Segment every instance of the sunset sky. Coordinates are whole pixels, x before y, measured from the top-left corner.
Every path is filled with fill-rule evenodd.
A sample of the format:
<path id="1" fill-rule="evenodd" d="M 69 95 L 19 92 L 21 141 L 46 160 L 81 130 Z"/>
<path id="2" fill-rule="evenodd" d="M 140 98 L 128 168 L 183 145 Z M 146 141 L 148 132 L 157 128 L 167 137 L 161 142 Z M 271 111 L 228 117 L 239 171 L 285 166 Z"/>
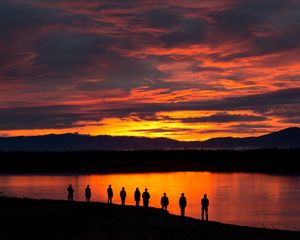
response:
<path id="1" fill-rule="evenodd" d="M 78 133 L 96 135 L 123 135 L 155 137 L 166 137 L 181 140 L 204 140 L 212 137 L 223 136 L 243 137 L 260 135 L 291 126 L 300 126 L 300 0 L 100 0 L 0 0 L 0 136 L 35 135 L 54 133 Z"/>

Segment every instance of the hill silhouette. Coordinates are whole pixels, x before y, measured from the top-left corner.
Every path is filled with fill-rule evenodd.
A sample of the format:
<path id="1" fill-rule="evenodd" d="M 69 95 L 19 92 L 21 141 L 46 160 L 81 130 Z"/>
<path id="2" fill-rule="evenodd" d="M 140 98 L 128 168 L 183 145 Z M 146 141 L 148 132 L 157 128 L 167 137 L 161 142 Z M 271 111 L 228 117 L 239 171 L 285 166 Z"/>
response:
<path id="1" fill-rule="evenodd" d="M 14 137 L 0 137 L 0 151 L 90 151 L 94 150 L 98 151 L 107 150 L 141 150 L 186 149 L 200 149 L 204 148 L 215 149 L 246 149 L 269 148 L 300 148 L 300 128 L 294 127 L 256 137 L 236 138 L 230 137 L 218 138 L 214 138 L 204 141 L 194 141 L 186 142 L 165 138 L 151 138 L 141 137 L 119 136 L 95 136 L 75 134 L 65 134 L 57 135 L 53 134 L 40 136 L 26 136 Z"/>
<path id="2" fill-rule="evenodd" d="M 236 138 L 229 137 L 223 138 L 213 138 L 203 142 L 201 142 L 201 148 L 227 148 L 231 149 L 238 148 L 242 148 L 246 149 L 251 148 L 300 148 L 300 128 L 296 127 L 292 127 L 294 128 L 289 128 L 268 134 L 256 137 Z"/>

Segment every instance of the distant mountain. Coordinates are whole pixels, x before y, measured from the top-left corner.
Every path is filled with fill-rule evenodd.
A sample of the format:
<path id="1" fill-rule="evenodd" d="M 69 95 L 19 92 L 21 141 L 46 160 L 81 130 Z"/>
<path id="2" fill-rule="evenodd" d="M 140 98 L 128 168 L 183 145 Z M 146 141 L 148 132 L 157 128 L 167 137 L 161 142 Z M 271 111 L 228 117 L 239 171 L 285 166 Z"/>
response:
<path id="1" fill-rule="evenodd" d="M 233 149 L 240 148 L 244 149 L 255 148 L 300 148 L 300 128 L 294 127 L 293 128 L 289 128 L 268 134 L 256 137 L 236 138 L 229 137 L 221 138 L 213 138 L 200 143 L 202 148 L 223 148 L 221 149 L 228 148 Z"/>
<path id="2" fill-rule="evenodd" d="M 98 136 L 94 136 L 75 134 L 67 134 L 57 135 L 53 134 L 41 136 L 21 137 L 0 137 L 0 151 L 75 151 L 98 150 L 139 150 L 162 149 L 195 149 L 199 148 L 228 149 L 270 148 L 300 148 L 300 128 L 290 128 L 257 137 L 237 138 L 228 137 L 222 138 L 214 138 L 200 142 L 195 141 L 189 142 L 185 142 L 164 138 L 129 137 Z"/>
<path id="3" fill-rule="evenodd" d="M 154 149 L 168 149 L 191 148 L 197 148 L 199 143 L 197 142 L 182 142 L 166 138 L 159 138 L 133 137 L 121 136 L 123 137 L 103 136 L 94 136 L 75 134 L 66 134 L 58 135 L 50 134 L 50 135 L 23 137 L 4 137 L 0 138 L 0 151 L 75 151 L 98 150 L 131 150 Z"/>

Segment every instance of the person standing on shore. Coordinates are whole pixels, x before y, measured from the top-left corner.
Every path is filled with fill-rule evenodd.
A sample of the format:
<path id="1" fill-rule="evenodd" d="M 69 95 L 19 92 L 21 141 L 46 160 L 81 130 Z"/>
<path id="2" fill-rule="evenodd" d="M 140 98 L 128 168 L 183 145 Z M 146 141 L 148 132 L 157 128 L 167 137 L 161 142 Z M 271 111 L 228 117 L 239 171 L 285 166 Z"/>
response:
<path id="1" fill-rule="evenodd" d="M 91 196 L 91 190 L 89 185 L 88 184 L 85 190 L 85 192 L 86 202 L 90 202 Z"/>
<path id="2" fill-rule="evenodd" d="M 73 201 L 73 198 L 74 190 L 72 186 L 72 185 L 71 183 L 67 189 L 68 193 L 68 201 Z"/>
<path id="3" fill-rule="evenodd" d="M 185 198 L 184 193 L 181 193 L 181 197 L 179 199 L 179 204 L 181 211 L 181 215 L 182 217 L 185 216 L 185 209 L 187 205 L 186 196 Z"/>
<path id="4" fill-rule="evenodd" d="M 202 209 L 202 220 L 204 220 L 204 211 L 206 216 L 206 221 L 208 221 L 208 211 L 209 201 L 207 197 L 207 194 L 204 194 L 204 196 L 201 201 Z"/>
<path id="5" fill-rule="evenodd" d="M 169 204 L 169 200 L 167 196 L 166 197 L 166 193 L 164 193 L 161 199 L 161 205 L 163 210 L 167 211 L 167 208 Z"/>
<path id="6" fill-rule="evenodd" d="M 108 203 L 110 203 L 111 205 L 113 196 L 113 191 L 111 185 L 109 185 L 109 187 L 107 189 L 108 199 Z"/>
<path id="7" fill-rule="evenodd" d="M 141 194 L 139 190 L 139 188 L 136 188 L 134 195 L 135 203 L 136 201 L 136 206 L 140 206 L 139 205 Z"/>
<path id="8" fill-rule="evenodd" d="M 145 188 L 145 190 L 142 195 L 144 208 L 147 209 L 149 205 L 150 194 L 149 193 L 147 188 Z"/>
<path id="9" fill-rule="evenodd" d="M 120 196 L 122 205 L 125 205 L 126 193 L 125 189 L 123 186 L 122 189 L 120 192 Z"/>

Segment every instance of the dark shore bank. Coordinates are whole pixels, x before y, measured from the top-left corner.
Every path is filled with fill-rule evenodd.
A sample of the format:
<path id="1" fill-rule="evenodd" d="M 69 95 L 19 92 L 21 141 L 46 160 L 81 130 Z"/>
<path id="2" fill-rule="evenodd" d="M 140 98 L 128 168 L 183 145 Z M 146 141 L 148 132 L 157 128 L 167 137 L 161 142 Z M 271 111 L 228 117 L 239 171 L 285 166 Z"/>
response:
<path id="1" fill-rule="evenodd" d="M 96 203 L 72 202 L 53 200 L 40 200 L 24 199 L 0 197 L 0 239 L 7 239 L 111 239 L 141 239 L 145 240 L 150 239 L 200 239 L 219 240 L 250 239 L 260 240 L 276 239 L 281 240 L 300 239 L 300 232 L 287 231 L 229 225 L 215 222 L 203 222 L 199 220 L 190 218 L 184 218 L 162 212 L 160 209 L 149 208 L 147 214 L 142 207 L 137 208 L 133 206 L 108 205 L 104 203 Z"/>
<path id="2" fill-rule="evenodd" d="M 190 171 L 232 172 L 255 172 L 285 174 L 300 174 L 300 165 L 299 163 L 300 149 L 259 149 L 255 150 L 163 150 L 125 151 L 93 151 L 71 152 L 0 152 L 0 173 L 99 173 L 145 172 Z"/>

